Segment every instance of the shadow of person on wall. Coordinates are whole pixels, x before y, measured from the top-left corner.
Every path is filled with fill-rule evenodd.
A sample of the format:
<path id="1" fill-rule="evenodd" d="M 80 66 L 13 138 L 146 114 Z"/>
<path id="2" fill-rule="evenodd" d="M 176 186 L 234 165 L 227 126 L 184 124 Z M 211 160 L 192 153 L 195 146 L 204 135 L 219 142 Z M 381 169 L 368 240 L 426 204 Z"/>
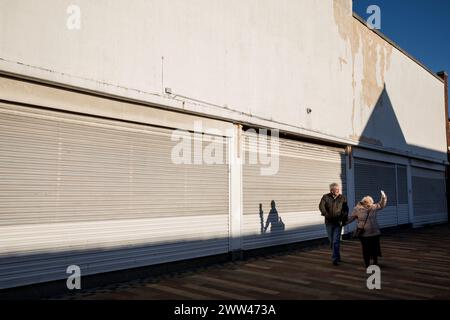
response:
<path id="1" fill-rule="evenodd" d="M 271 209 L 266 220 L 266 221 L 265 225 L 263 229 L 263 233 L 266 233 L 269 226 L 270 224 L 270 232 L 273 233 L 279 233 L 284 231 L 285 229 L 285 225 L 278 213 L 277 209 L 276 208 L 276 204 L 274 200 L 272 200 L 271 203 Z M 260 204 L 260 217 L 262 213 L 262 207 Z"/>
<path id="2" fill-rule="evenodd" d="M 260 203 L 259 205 L 259 209 L 260 225 L 260 230 L 261 234 L 264 234 L 264 213 L 262 207 L 262 203 Z"/>

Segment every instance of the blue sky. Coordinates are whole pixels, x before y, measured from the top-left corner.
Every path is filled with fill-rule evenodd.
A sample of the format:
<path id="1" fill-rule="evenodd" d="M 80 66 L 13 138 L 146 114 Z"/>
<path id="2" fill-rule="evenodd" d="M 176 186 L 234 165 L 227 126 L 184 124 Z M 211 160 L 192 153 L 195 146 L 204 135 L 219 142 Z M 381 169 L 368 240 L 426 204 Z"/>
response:
<path id="1" fill-rule="evenodd" d="M 450 0 L 353 0 L 353 11 L 366 20 L 369 16 L 366 12 L 368 5 L 378 5 L 381 10 L 381 32 L 398 44 L 402 48 L 425 65 L 435 73 L 443 70 L 450 74 Z"/>

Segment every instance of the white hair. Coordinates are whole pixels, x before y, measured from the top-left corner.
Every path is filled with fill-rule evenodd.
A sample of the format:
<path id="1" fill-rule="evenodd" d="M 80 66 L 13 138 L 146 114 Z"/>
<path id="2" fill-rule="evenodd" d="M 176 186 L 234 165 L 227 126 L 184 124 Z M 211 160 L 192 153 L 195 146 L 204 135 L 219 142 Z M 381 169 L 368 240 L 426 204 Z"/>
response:
<path id="1" fill-rule="evenodd" d="M 365 196 L 360 202 L 360 203 L 362 206 L 369 207 L 373 205 L 374 203 L 374 201 L 372 197 L 370 196 Z"/>
<path id="2" fill-rule="evenodd" d="M 337 183 L 331 183 L 329 186 L 330 190 L 331 190 L 336 187 L 340 187 L 341 186 Z"/>

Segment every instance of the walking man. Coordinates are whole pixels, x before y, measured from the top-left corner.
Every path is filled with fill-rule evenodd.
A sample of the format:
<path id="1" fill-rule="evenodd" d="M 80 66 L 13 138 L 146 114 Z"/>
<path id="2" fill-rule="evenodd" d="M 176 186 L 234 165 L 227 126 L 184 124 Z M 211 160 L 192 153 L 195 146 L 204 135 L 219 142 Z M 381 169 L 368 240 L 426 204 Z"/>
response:
<path id="1" fill-rule="evenodd" d="M 332 263 L 337 266 L 341 260 L 340 255 L 340 241 L 342 226 L 348 218 L 348 212 L 349 210 L 346 199 L 341 193 L 339 184 L 333 182 L 330 186 L 330 193 L 324 194 L 320 202 L 319 207 L 321 214 L 325 219 L 325 224 L 332 251 Z"/>

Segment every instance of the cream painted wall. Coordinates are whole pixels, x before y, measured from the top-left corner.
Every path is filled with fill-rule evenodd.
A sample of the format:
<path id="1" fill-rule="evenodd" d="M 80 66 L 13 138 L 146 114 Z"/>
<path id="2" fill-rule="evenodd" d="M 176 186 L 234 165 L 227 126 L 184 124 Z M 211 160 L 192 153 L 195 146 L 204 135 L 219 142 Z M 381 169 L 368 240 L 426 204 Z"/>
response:
<path id="1" fill-rule="evenodd" d="M 351 13 L 351 0 L 135 0 L 131 1 L 117 0 L 0 0 L 0 70 L 160 104 L 237 121 L 275 127 L 295 133 L 351 144 L 372 145 L 379 148 L 424 156 L 440 162 L 446 159 L 444 96 L 443 83 L 354 18 Z M 68 4 L 78 4 L 81 9 L 81 30 L 69 30 L 66 26 Z M 374 112 L 374 107 L 385 88 L 383 105 Z M 163 87 L 170 87 L 175 95 L 164 95 Z M 311 114 L 306 113 L 307 108 L 313 109 Z"/>

